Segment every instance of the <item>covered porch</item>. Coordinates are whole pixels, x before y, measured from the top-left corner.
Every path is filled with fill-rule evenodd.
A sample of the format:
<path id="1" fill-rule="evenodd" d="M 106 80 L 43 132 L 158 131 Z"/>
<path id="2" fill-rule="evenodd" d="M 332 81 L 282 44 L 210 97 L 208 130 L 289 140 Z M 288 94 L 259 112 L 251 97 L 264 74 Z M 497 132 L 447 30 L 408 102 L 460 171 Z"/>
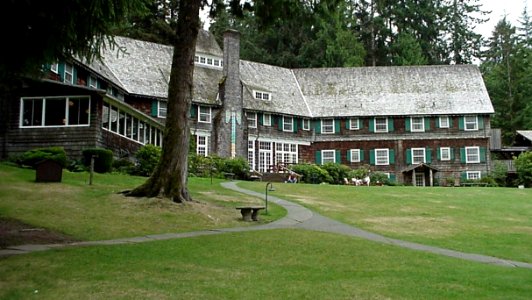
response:
<path id="1" fill-rule="evenodd" d="M 439 171 L 438 169 L 424 163 L 419 164 L 411 166 L 402 170 L 404 181 L 406 184 L 410 183 L 414 186 L 434 186 L 435 173 Z"/>

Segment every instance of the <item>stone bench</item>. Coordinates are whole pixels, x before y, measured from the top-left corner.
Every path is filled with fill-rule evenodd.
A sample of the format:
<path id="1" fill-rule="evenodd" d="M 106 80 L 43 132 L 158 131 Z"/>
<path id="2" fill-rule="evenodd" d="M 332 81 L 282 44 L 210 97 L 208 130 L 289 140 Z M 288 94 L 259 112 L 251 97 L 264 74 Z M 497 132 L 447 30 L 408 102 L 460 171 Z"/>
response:
<path id="1" fill-rule="evenodd" d="M 258 215 L 259 211 L 266 208 L 263 206 L 240 206 L 235 208 L 241 211 L 242 217 L 244 221 L 257 221 L 259 220 Z"/>

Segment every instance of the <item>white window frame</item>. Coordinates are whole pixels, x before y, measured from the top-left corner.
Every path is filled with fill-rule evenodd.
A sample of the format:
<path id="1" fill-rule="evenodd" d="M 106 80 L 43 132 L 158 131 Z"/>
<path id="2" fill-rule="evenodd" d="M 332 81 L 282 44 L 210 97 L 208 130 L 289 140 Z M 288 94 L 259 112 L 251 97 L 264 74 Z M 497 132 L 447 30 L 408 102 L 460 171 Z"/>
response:
<path id="1" fill-rule="evenodd" d="M 88 86 L 91 88 L 97 88 L 97 78 L 95 76 L 91 75 L 89 75 L 88 78 Z"/>
<path id="2" fill-rule="evenodd" d="M 52 72 L 56 74 L 58 74 L 58 63 L 52 63 L 50 66 L 51 73 Z"/>
<path id="3" fill-rule="evenodd" d="M 481 178 L 481 171 L 466 171 L 466 179 L 469 180 L 480 180 Z"/>
<path id="4" fill-rule="evenodd" d="M 71 96 L 37 97 L 22 97 L 20 102 L 19 121 L 19 128 L 42 128 L 65 127 L 85 127 L 90 126 L 91 118 L 91 96 L 81 95 L 79 96 Z M 69 106 L 69 99 L 87 99 L 88 101 L 87 105 L 89 110 L 87 116 L 87 123 L 77 124 L 69 124 L 69 115 L 70 111 Z M 65 111 L 63 123 L 62 125 L 46 125 L 46 108 L 47 100 L 53 100 L 58 99 L 64 100 L 64 106 Z M 39 125 L 24 125 L 24 104 L 25 100 L 42 101 L 40 123 Z M 33 107 L 32 109 L 32 115 L 33 113 Z"/>
<path id="5" fill-rule="evenodd" d="M 253 90 L 253 95 L 254 99 L 266 101 L 271 101 L 272 98 L 272 94 L 268 92 L 257 90 Z"/>
<path id="6" fill-rule="evenodd" d="M 373 119 L 374 123 L 374 132 L 379 133 L 387 133 L 388 131 L 388 118 L 384 117 L 377 117 Z M 384 125 L 384 129 L 379 129 L 378 125 L 381 126 L 383 125 L 383 124 L 378 124 L 378 121 L 382 121 L 380 120 L 384 120 Z"/>
<path id="7" fill-rule="evenodd" d="M 471 116 L 464 116 L 464 130 L 467 131 L 477 131 L 478 129 L 478 116 L 474 115 L 473 116 L 469 115 Z M 468 125 L 473 125 L 473 127 L 472 128 L 468 128 Z M 474 121 L 470 120 L 467 119 L 470 118 L 474 118 Z"/>
<path id="8" fill-rule="evenodd" d="M 74 67 L 72 64 L 66 63 L 65 62 L 64 69 L 64 82 L 66 83 L 73 84 L 74 82 Z M 69 78 L 67 80 L 67 74 Z"/>
<path id="9" fill-rule="evenodd" d="M 360 149 L 350 149 L 350 162 L 361 162 Z M 354 159 L 355 158 L 357 159 Z"/>
<path id="10" fill-rule="evenodd" d="M 302 129 L 308 131 L 310 130 L 310 120 L 305 118 L 305 119 L 302 120 Z"/>
<path id="11" fill-rule="evenodd" d="M 157 110 L 157 117 L 160 118 L 166 118 L 167 114 L 167 103 L 163 101 L 158 101 Z"/>
<path id="12" fill-rule="evenodd" d="M 385 148 L 381 148 L 379 149 L 374 149 L 375 161 L 375 165 L 389 165 L 389 149 Z"/>
<path id="13" fill-rule="evenodd" d="M 196 153 L 197 155 L 206 156 L 204 157 L 208 156 L 209 152 L 208 154 L 209 137 L 205 135 L 197 135 L 196 138 Z M 202 140 L 205 142 L 200 142 Z"/>
<path id="14" fill-rule="evenodd" d="M 424 148 L 411 148 L 411 154 L 412 164 L 414 165 L 427 162 L 426 161 L 426 149 Z M 421 157 L 421 155 L 413 155 L 418 151 L 422 151 L 423 155 L 422 154 L 422 159 L 421 161 L 417 160 L 416 159 Z"/>
<path id="15" fill-rule="evenodd" d="M 466 163 L 480 163 L 480 147 L 476 146 L 472 147 L 465 147 L 465 159 Z M 471 158 L 472 156 L 476 156 L 476 159 L 470 160 L 470 156 Z M 470 155 L 470 151 L 473 151 L 477 153 L 471 153 Z"/>
<path id="16" fill-rule="evenodd" d="M 298 148 L 297 144 L 295 144 L 287 142 L 275 142 L 275 163 L 277 164 L 281 163 L 286 164 L 296 164 L 298 161 Z"/>
<path id="17" fill-rule="evenodd" d="M 321 119 L 321 133 L 324 134 L 334 134 L 335 132 L 335 119 Z M 330 122 L 328 121 L 332 121 L 332 124 L 325 124 L 325 122 Z"/>
<path id="18" fill-rule="evenodd" d="M 321 150 L 321 163 L 322 165 L 326 163 L 336 163 L 336 150 Z M 332 153 L 332 159 L 329 157 Z M 325 156 L 327 155 L 328 157 Z"/>
<path id="19" fill-rule="evenodd" d="M 411 117 L 410 120 L 410 131 L 413 132 L 424 132 L 425 130 L 425 122 L 424 117 Z"/>
<path id="20" fill-rule="evenodd" d="M 443 161 L 450 161 L 451 159 L 451 148 L 449 147 L 440 147 L 440 160 Z M 444 153 L 446 153 L 445 157 L 444 154 Z"/>
<path id="21" fill-rule="evenodd" d="M 248 163 L 250 170 L 255 170 L 255 140 L 248 140 Z"/>
<path id="22" fill-rule="evenodd" d="M 283 131 L 286 132 L 293 132 L 294 128 L 294 118 L 292 117 L 283 116 Z"/>
<path id="23" fill-rule="evenodd" d="M 449 116 L 440 116 L 439 119 L 439 128 L 450 128 L 450 120 Z M 446 121 L 443 121 L 444 120 Z"/>
<path id="24" fill-rule="evenodd" d="M 359 118 L 350 118 L 350 122 L 349 127 L 350 130 L 357 130 L 361 129 L 359 127 Z"/>
<path id="25" fill-rule="evenodd" d="M 246 117 L 248 125 L 248 128 L 257 128 L 257 113 L 253 112 L 246 112 Z"/>
<path id="26" fill-rule="evenodd" d="M 212 108 L 208 106 L 200 106 L 202 105 L 198 106 L 198 122 L 201 123 L 211 123 Z M 202 109 L 207 109 L 208 111 L 209 112 L 202 111 Z"/>
<path id="27" fill-rule="evenodd" d="M 272 122 L 271 123 L 272 118 L 271 114 L 267 113 L 264 113 L 263 116 L 263 126 L 271 126 Z"/>

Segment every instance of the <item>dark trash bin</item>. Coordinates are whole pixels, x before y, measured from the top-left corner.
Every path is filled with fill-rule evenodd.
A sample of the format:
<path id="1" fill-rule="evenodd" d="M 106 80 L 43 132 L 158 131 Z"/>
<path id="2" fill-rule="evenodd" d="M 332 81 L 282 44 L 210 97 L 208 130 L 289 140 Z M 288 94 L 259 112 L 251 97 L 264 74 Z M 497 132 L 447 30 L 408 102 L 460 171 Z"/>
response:
<path id="1" fill-rule="evenodd" d="M 44 160 L 36 163 L 36 182 L 62 182 L 62 170 L 63 168 L 61 164 L 55 161 L 51 160 Z"/>

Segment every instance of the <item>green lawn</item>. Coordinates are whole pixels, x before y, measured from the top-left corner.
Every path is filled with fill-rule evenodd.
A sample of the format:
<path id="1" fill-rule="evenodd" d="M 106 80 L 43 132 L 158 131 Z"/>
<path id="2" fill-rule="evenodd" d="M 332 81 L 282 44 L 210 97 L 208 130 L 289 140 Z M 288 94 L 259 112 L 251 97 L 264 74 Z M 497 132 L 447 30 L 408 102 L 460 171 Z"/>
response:
<path id="1" fill-rule="evenodd" d="M 0 217 L 16 219 L 40 227 L 49 228 L 81 240 L 96 240 L 138 236 L 158 233 L 181 232 L 225 227 L 250 226 L 250 222 L 242 222 L 239 212 L 233 207 L 246 203 L 261 204 L 264 200 L 247 196 L 220 187 L 220 180 L 214 179 L 212 185 L 210 179 L 202 178 L 189 178 L 189 190 L 196 202 L 183 205 L 175 204 L 165 199 L 154 199 L 125 197 L 118 192 L 134 188 L 144 182 L 147 178 L 112 174 L 95 174 L 92 186 L 88 185 L 89 174 L 64 171 L 62 183 L 35 183 L 35 171 L 30 169 L 22 169 L 4 164 L 0 164 Z M 269 215 L 261 217 L 263 222 L 282 217 L 286 211 L 278 206 L 273 206 Z"/>
<path id="2" fill-rule="evenodd" d="M 434 187 L 430 188 L 408 187 L 361 187 L 330 185 L 284 184 L 274 184 L 276 191 L 271 194 L 298 202 L 324 215 L 361 228 L 387 236 L 436 246 L 527 262 L 532 262 L 532 189 L 502 188 L 452 188 Z M 259 191 L 264 190 L 264 183 L 240 182 L 239 186 Z"/>
<path id="3" fill-rule="evenodd" d="M 0 299 L 147 299 L 517 299 L 529 299 L 532 294 L 532 270 L 487 265 L 398 248 L 349 237 L 299 230 L 274 230 L 225 234 L 130 245 L 103 246 L 58 250 L 0 259 Z"/>
<path id="4" fill-rule="evenodd" d="M 334 234 L 285 229 L 261 231 L 239 232 L 136 244 L 66 248 L 0 258 L 0 299 L 209 299 L 529 299 L 532 292 L 532 270 L 489 265 L 436 255 Z M 276 190 L 271 195 L 298 201 L 336 219 L 388 235 L 431 244 L 525 261 L 530 260 L 531 244 L 530 235 L 517 230 L 504 243 L 494 238 L 506 228 L 531 228 L 530 190 L 474 188 L 421 189 L 400 187 L 350 187 L 319 185 L 274 184 Z M 135 236 L 154 233 L 177 232 L 235 226 L 247 226 L 252 224 L 241 220 L 235 206 L 244 203 L 262 204 L 262 200 L 220 188 L 218 180 L 189 178 L 189 190 L 199 203 L 178 205 L 162 199 L 155 200 L 128 198 L 117 193 L 132 188 L 143 182 L 145 178 L 97 173 L 92 187 L 87 185 L 88 173 L 64 173 L 63 183 L 43 184 L 34 182 L 35 171 L 0 164 L 0 217 L 15 218 L 35 225 L 58 230 L 83 240 L 94 240 Z M 265 222 L 282 217 L 285 211 L 272 203 L 269 216 L 261 216 Z M 264 183 L 241 182 L 241 186 L 264 192 Z"/>

